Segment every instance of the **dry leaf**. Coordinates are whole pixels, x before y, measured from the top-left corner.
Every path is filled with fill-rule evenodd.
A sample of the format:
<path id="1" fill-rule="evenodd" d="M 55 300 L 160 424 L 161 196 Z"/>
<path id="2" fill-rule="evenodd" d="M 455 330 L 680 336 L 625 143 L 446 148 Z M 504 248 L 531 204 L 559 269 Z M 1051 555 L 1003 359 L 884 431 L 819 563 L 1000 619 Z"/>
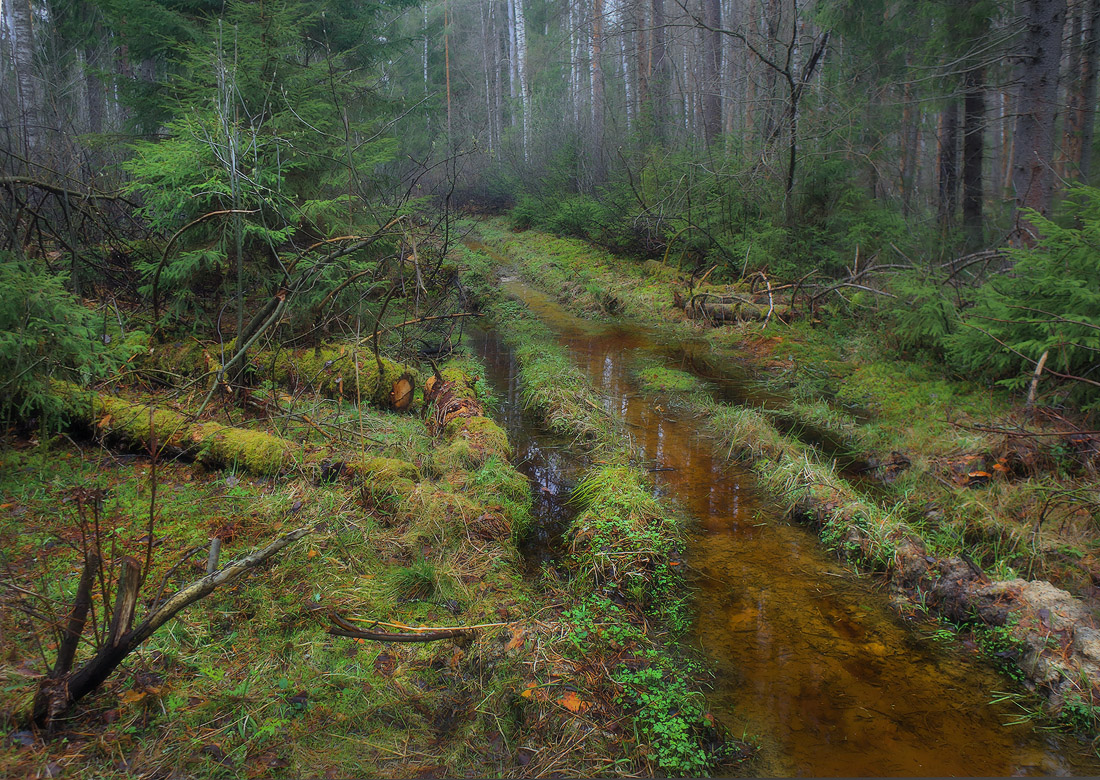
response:
<path id="1" fill-rule="evenodd" d="M 319 553 L 316 549 L 312 549 L 308 551 L 307 557 L 312 558 L 316 557 Z"/>
<path id="2" fill-rule="evenodd" d="M 119 699 L 122 704 L 132 704 L 141 701 L 147 695 L 146 691 L 129 690 L 124 692 L 120 695 Z"/>
<path id="3" fill-rule="evenodd" d="M 591 703 L 581 699 L 574 691 L 568 691 L 556 701 L 570 711 L 576 713 L 582 713 L 590 707 Z"/>
<path id="4" fill-rule="evenodd" d="M 523 644 L 525 633 L 522 628 L 514 628 L 512 631 L 512 635 L 510 640 L 505 647 L 506 652 L 520 648 Z"/>
<path id="5" fill-rule="evenodd" d="M 108 414 L 101 419 L 98 423 L 98 427 L 102 428 L 106 428 L 110 423 L 112 419 L 112 415 Z"/>

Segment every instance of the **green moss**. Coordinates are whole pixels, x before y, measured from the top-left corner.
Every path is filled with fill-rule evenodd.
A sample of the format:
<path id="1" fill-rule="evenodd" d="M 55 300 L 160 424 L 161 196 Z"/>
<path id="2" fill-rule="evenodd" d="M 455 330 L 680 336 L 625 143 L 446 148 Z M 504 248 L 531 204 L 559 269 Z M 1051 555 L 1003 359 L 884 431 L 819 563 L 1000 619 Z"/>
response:
<path id="1" fill-rule="evenodd" d="M 385 457 L 372 457 L 351 464 L 354 471 L 363 478 L 363 488 L 368 491 L 377 499 L 382 496 L 388 496 L 399 502 L 413 493 L 417 484 L 422 478 L 420 470 L 412 463 L 401 459 Z"/>
<path id="2" fill-rule="evenodd" d="M 468 454 L 463 461 L 468 465 L 478 465 L 493 456 L 510 458 L 511 452 L 506 433 L 493 419 L 482 416 L 453 418 L 444 428 L 441 434 L 453 444 L 463 441 L 469 445 Z"/>
<path id="3" fill-rule="evenodd" d="M 652 363 L 646 363 L 638 366 L 631 372 L 641 391 L 648 394 L 661 395 L 673 393 L 682 393 L 705 394 L 708 388 L 706 382 L 687 372 Z"/>
<path id="4" fill-rule="evenodd" d="M 263 375 L 268 371 L 277 383 L 289 386 L 307 386 L 329 398 L 342 398 L 355 402 L 359 400 L 378 406 L 389 406 L 393 384 L 403 376 L 410 376 L 416 385 L 417 370 L 384 357 L 380 358 L 382 367 L 381 371 L 372 351 L 347 345 L 331 345 L 300 351 L 275 351 L 258 353 L 251 359 Z"/>
<path id="5" fill-rule="evenodd" d="M 370 457 L 356 464 L 356 470 L 366 479 L 381 483 L 385 483 L 397 479 L 403 479 L 415 482 L 420 481 L 422 477 L 420 470 L 412 463 L 401 459 L 385 457 Z"/>
<path id="6" fill-rule="evenodd" d="M 189 417 L 179 413 L 84 390 L 68 383 L 54 382 L 53 387 L 56 395 L 62 399 L 71 420 L 79 420 L 140 450 L 148 448 L 150 441 L 155 439 L 158 446 L 173 448 L 211 467 L 237 466 L 252 473 L 263 475 L 276 475 L 295 464 L 297 448 L 287 440 L 266 433 L 227 426 L 214 422 L 192 423 Z"/>
<path id="7" fill-rule="evenodd" d="M 671 594 L 658 592 L 660 583 L 654 576 L 658 569 L 667 566 L 670 554 L 682 546 L 678 524 L 653 496 L 641 473 L 635 468 L 627 466 L 606 466 L 589 473 L 574 490 L 571 500 L 582 508 L 570 526 L 568 534 L 573 565 L 580 575 L 596 585 L 610 584 L 628 597 L 642 602 Z"/>
<path id="8" fill-rule="evenodd" d="M 517 540 L 522 539 L 530 526 L 532 501 L 530 484 L 526 478 L 502 457 L 494 455 L 487 458 L 476 471 L 472 473 L 466 487 L 468 491 L 487 496 L 499 501 L 512 529 L 513 538 Z"/>

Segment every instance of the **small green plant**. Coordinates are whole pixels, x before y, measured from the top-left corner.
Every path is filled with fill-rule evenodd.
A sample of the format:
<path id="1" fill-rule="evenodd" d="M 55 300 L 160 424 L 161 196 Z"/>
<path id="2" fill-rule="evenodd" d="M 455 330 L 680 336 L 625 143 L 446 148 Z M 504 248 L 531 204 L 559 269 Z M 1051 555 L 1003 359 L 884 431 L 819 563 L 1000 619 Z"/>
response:
<path id="1" fill-rule="evenodd" d="M 1013 634 L 1010 623 L 1002 626 L 981 626 L 975 629 L 974 637 L 982 656 L 986 659 L 1002 674 L 1020 683 L 1026 682 L 1026 675 L 1018 665 L 1017 660 L 1025 649 L 1023 645 Z"/>
<path id="2" fill-rule="evenodd" d="M 661 769 L 675 776 L 702 776 L 713 763 L 715 757 L 705 748 L 705 739 L 713 729 L 713 718 L 705 709 L 702 694 L 688 690 L 684 677 L 658 665 L 634 671 L 624 668 L 613 678 L 624 688 L 620 701 L 634 708 L 635 727 L 648 742 L 654 758 Z"/>
<path id="3" fill-rule="evenodd" d="M 1067 730 L 1084 733 L 1092 732 L 1100 720 L 1100 707 L 1095 702 L 1088 700 L 1077 694 L 1067 696 L 1057 717 L 1057 722 L 1059 726 Z"/>
<path id="4" fill-rule="evenodd" d="M 390 587 L 396 599 L 406 601 L 427 601 L 441 593 L 441 586 L 440 575 L 435 565 L 426 559 L 421 558 L 408 566 L 396 569 L 390 576 Z"/>

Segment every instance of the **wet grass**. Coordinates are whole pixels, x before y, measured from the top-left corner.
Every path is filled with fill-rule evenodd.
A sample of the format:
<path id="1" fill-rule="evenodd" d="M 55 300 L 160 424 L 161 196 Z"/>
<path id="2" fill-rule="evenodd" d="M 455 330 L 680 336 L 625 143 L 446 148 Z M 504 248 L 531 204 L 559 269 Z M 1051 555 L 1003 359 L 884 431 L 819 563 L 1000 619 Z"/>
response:
<path id="1" fill-rule="evenodd" d="M 616 748 L 599 732 L 583 757 L 559 749 L 579 713 L 519 697 L 531 669 L 539 665 L 542 643 L 511 643 L 517 632 L 538 636 L 537 618 L 558 611 L 554 598 L 524 581 L 515 541 L 530 521 L 526 480 L 499 454 L 470 460 L 451 457 L 419 418 L 304 395 L 295 401 L 300 414 L 275 420 L 253 417 L 248 425 L 326 452 L 333 460 L 365 464 L 358 476 L 292 471 L 262 477 L 232 468 L 212 470 L 184 462 L 159 461 L 150 583 L 165 581 L 170 590 L 203 575 L 210 537 L 221 537 L 223 562 L 297 526 L 316 525 L 316 530 L 261 569 L 191 607 L 159 632 L 96 692 L 77 706 L 51 739 L 26 735 L 0 758 L 0 772 L 9 776 L 138 777 L 175 774 L 200 777 L 415 776 L 425 772 L 493 776 L 520 774 L 531 755 L 559 755 L 553 766 L 573 774 L 603 774 L 609 767 L 589 759 L 613 754 L 624 761 L 615 771 L 628 774 L 649 765 L 633 744 Z M 60 612 L 72 597 L 80 570 L 77 507 L 89 490 L 103 491 L 98 516 L 113 574 L 122 555 L 145 557 L 152 473 L 149 457 L 63 437 L 11 439 L 0 453 L 0 530 L 5 582 L 43 595 L 30 606 Z M 21 595 L 8 589 L 0 616 L 4 658 L 0 705 L 8 731 L 18 728 L 55 639 L 47 623 L 10 608 Z M 408 645 L 382 644 L 332 636 L 326 632 L 329 610 L 369 625 L 481 626 L 471 640 Z M 242 421 L 240 410 L 226 407 L 213 412 Z"/>

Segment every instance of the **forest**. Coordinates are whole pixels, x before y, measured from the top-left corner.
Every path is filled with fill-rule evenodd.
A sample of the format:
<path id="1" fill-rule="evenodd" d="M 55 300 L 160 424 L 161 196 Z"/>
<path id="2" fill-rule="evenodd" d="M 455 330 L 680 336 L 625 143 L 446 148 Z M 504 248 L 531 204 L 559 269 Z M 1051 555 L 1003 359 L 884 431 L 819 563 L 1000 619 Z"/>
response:
<path id="1" fill-rule="evenodd" d="M 1093 162 L 1100 59 L 1099 0 L 0 0 L 0 722 L 0 775 L 16 777 L 212 777 L 1096 775 L 1100 770 L 1100 177 Z"/>

